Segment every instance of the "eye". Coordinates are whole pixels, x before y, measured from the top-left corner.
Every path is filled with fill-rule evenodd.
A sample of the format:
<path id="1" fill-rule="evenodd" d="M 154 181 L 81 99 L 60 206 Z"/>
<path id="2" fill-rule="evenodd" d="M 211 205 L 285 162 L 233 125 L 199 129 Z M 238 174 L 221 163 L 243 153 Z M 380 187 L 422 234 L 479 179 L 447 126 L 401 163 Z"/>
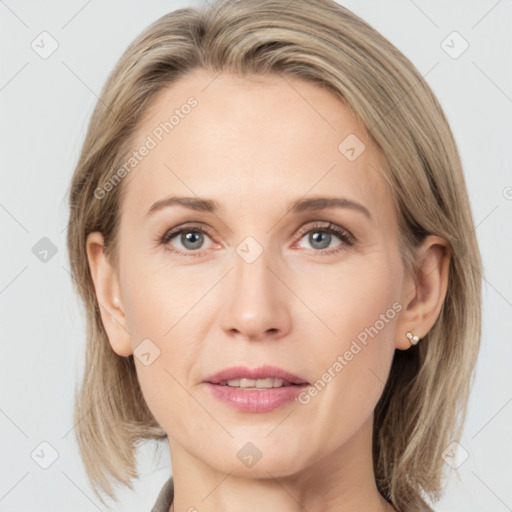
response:
<path id="1" fill-rule="evenodd" d="M 304 239 L 309 243 L 314 254 L 331 255 L 339 252 L 343 250 L 348 246 L 355 245 L 356 239 L 348 231 L 334 224 L 328 223 L 327 225 L 323 224 L 319 224 L 309 225 L 299 231 L 300 239 L 294 243 L 294 246 Z M 211 230 L 205 225 L 185 224 L 169 230 L 164 233 L 158 240 L 159 243 L 165 246 L 171 251 L 180 255 L 189 256 L 202 256 L 205 242 L 205 238 L 209 238 L 213 245 L 220 246 L 212 242 L 208 234 Z M 332 244 L 336 238 L 341 242 L 332 248 Z"/>
<path id="2" fill-rule="evenodd" d="M 312 226 L 310 225 L 302 229 L 298 234 L 303 235 L 299 241 L 303 239 L 307 240 L 315 254 L 329 255 L 334 254 L 346 248 L 346 246 L 353 246 L 356 240 L 348 231 L 331 223 L 324 225 L 316 224 Z M 343 243 L 336 245 L 332 251 L 332 242 L 337 238 Z M 331 250 L 325 250 L 331 248 Z"/>
<path id="3" fill-rule="evenodd" d="M 170 250 L 179 254 L 190 256 L 199 256 L 203 254 L 198 250 L 202 249 L 206 238 L 210 238 L 207 233 L 211 230 L 203 226 L 189 225 L 183 225 L 168 231 L 161 237 L 159 241 L 162 245 L 171 246 Z M 175 243 L 171 243 L 174 239 Z"/>

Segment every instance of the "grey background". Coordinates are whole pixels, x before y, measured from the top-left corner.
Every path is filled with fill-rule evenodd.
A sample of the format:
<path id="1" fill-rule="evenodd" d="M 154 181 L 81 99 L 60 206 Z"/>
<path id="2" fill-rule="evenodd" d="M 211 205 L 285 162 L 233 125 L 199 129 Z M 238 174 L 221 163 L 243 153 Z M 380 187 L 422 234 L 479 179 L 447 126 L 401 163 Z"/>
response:
<path id="1" fill-rule="evenodd" d="M 88 486 L 73 434 L 72 407 L 73 389 L 82 367 L 85 325 L 81 307 L 71 288 L 65 241 L 67 218 L 67 188 L 91 112 L 104 81 L 123 50 L 142 29 L 168 11 L 203 1 L 116 1 L 80 0 L 48 2 L 0 0 L 0 220 L 1 232 L 0 299 L 1 316 L 0 389 L 0 511 L 7 512 L 35 509 L 45 511 L 105 511 Z M 459 468 L 460 478 L 447 466 L 448 483 L 445 498 L 435 506 L 436 511 L 497 512 L 512 510 L 512 447 L 509 436 L 512 423 L 512 341 L 512 276 L 510 271 L 512 218 L 512 176 L 510 158 L 512 103 L 512 4 L 510 0 L 436 1 L 419 0 L 365 1 L 340 1 L 376 28 L 410 58 L 437 94 L 450 122 L 460 150 L 485 267 L 484 296 L 484 330 L 478 368 L 461 445 L 468 455 Z M 171 469 L 166 444 L 158 446 L 146 445 L 139 452 L 141 479 L 134 482 L 134 491 L 121 490 L 120 501 L 109 510 L 130 511 L 149 510 Z M 30 45 L 40 44 L 43 30 L 59 43 L 55 52 L 44 60 Z M 46 470 L 39 466 L 52 463 L 52 449 L 39 443 L 48 442 L 59 456 Z M 457 31 L 470 46 L 456 58 L 464 43 L 451 32 Z M 44 49 L 52 49 L 47 38 Z"/>

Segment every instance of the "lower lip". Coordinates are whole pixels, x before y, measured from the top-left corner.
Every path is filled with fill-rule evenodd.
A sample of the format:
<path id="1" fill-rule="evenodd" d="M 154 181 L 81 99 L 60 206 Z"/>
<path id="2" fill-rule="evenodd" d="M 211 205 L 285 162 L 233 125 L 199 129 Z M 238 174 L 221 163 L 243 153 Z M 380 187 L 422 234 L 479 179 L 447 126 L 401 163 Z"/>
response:
<path id="1" fill-rule="evenodd" d="M 206 383 L 208 388 L 214 396 L 224 403 L 240 411 L 251 412 L 268 412 L 274 410 L 288 402 L 293 400 L 309 385 L 307 384 L 284 386 L 277 388 L 267 388 L 259 390 L 250 390 L 222 385 Z"/>

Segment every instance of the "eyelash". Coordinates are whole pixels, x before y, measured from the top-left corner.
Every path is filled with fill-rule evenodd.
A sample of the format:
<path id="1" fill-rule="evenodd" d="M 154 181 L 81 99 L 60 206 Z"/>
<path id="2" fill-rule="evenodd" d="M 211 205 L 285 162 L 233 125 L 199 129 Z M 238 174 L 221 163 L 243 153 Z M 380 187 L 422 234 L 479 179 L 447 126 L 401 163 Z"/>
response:
<path id="1" fill-rule="evenodd" d="M 298 232 L 297 236 L 299 236 L 298 241 L 306 234 L 312 231 L 333 234 L 337 236 L 344 243 L 339 247 L 331 250 L 313 249 L 309 249 L 316 255 L 333 255 L 345 249 L 344 245 L 353 246 L 356 242 L 354 236 L 346 230 L 334 224 L 330 223 L 328 225 L 314 224 L 303 228 Z M 157 241 L 162 245 L 167 246 L 170 240 L 185 232 L 199 232 L 205 234 L 210 235 L 212 230 L 208 227 L 191 224 L 185 224 L 167 231 Z M 204 256 L 200 250 L 182 251 L 178 249 L 166 247 L 167 249 L 179 255 L 197 257 Z"/>

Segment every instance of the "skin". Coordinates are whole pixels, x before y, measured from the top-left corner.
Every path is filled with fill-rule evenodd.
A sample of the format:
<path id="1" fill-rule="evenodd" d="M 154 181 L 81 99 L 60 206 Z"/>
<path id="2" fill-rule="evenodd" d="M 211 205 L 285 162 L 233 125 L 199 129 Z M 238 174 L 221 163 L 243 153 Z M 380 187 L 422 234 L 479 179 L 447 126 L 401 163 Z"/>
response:
<path id="1" fill-rule="evenodd" d="M 198 510 L 202 512 L 279 510 L 283 512 L 343 512 L 395 510 L 379 493 L 375 485 L 371 451 L 373 410 L 383 390 L 395 349 L 408 350 L 407 330 L 423 337 L 435 323 L 446 293 L 449 257 L 444 240 L 429 236 L 417 252 L 417 271 L 407 272 L 400 259 L 396 213 L 388 183 L 382 174 L 383 160 L 349 110 L 332 93 L 304 80 L 271 76 L 244 79 L 226 74 L 215 77 L 200 69 L 159 93 L 140 125 L 134 147 L 139 147 L 150 132 L 193 95 L 199 103 L 125 178 L 126 195 L 121 206 L 118 270 L 105 257 L 101 232 L 91 233 L 87 240 L 88 258 L 104 324 L 113 351 L 127 357 L 148 337 L 161 354 L 147 367 L 135 356 L 138 378 L 149 408 L 168 435 L 175 486 L 174 511 Z M 202 380 L 228 366 L 273 364 L 295 373 L 311 383 L 319 379 L 365 328 L 373 325 L 397 302 L 402 308 L 307 405 L 292 401 L 269 413 L 239 412 L 210 395 Z M 368 208 L 371 218 L 352 208 L 334 208 L 302 213 L 289 212 L 293 200 L 322 196 L 347 198 Z M 221 204 L 215 213 L 194 211 L 176 204 L 146 216 L 152 204 L 172 195 L 213 199 Z M 157 241 L 170 229 L 188 222 L 211 228 L 198 249 L 178 235 L 165 245 Z M 325 249 L 312 235 L 329 222 L 348 230 L 357 241 L 352 246 L 332 234 Z M 350 134 L 355 134 L 367 147 L 354 162 L 347 159 L 337 147 Z M 235 251 L 248 235 L 262 247 L 262 254 L 250 264 Z M 250 441 L 263 455 L 250 469 L 238 459 L 237 452 Z"/>

